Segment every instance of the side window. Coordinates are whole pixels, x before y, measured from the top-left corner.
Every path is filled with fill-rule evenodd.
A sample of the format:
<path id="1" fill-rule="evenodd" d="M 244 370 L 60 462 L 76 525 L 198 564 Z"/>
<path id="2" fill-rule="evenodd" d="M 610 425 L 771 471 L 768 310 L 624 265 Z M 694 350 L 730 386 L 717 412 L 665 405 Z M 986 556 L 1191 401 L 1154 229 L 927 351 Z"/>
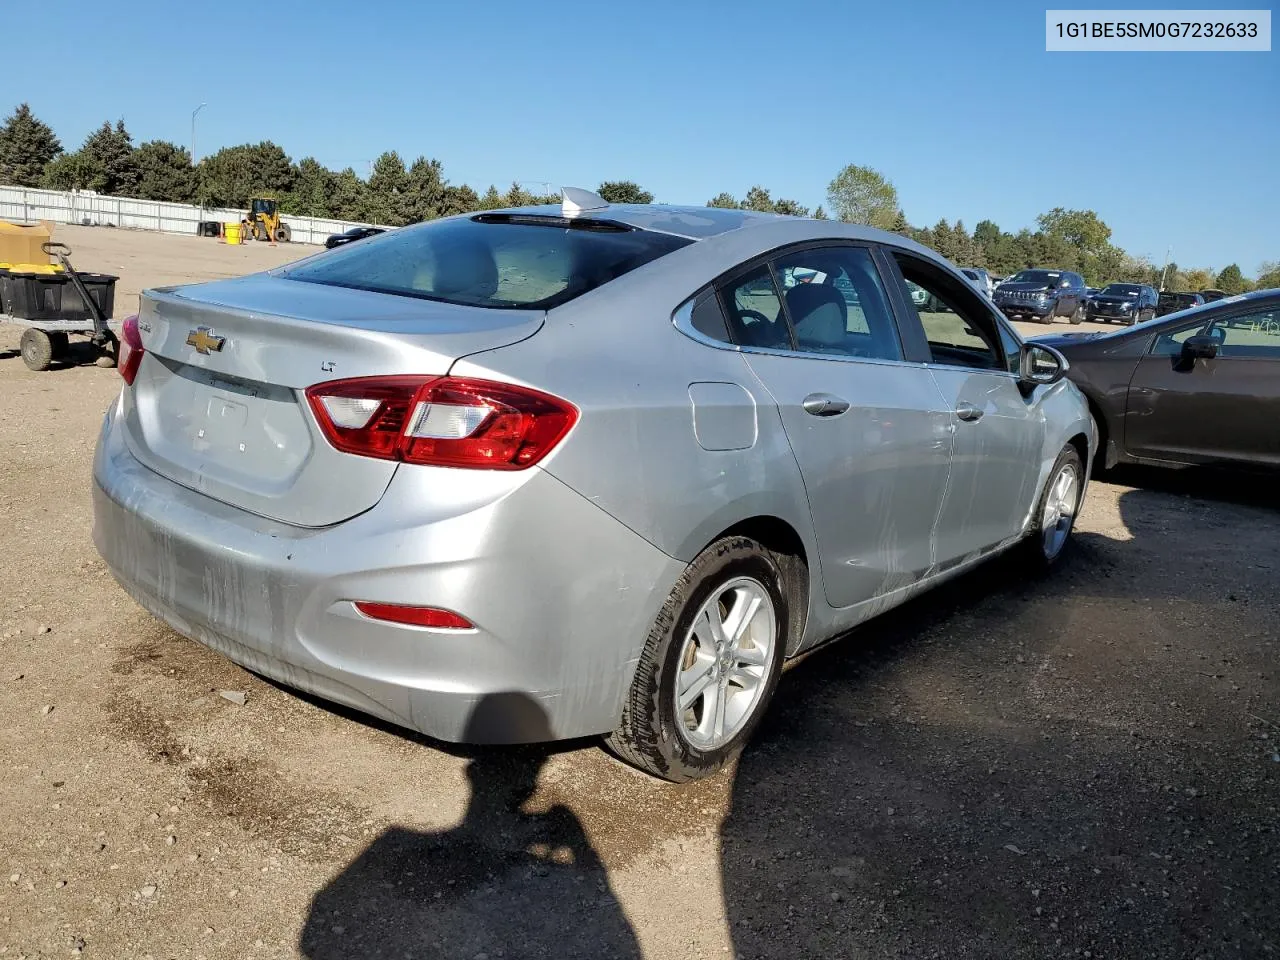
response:
<path id="1" fill-rule="evenodd" d="M 1177 357 L 1181 352 L 1183 343 L 1191 336 L 1200 335 L 1212 336 L 1218 343 L 1219 356 L 1224 358 L 1280 360 L 1280 309 L 1270 309 L 1209 320 L 1201 319 L 1196 323 L 1159 336 L 1151 349 L 1152 354 Z"/>
<path id="2" fill-rule="evenodd" d="M 718 298 L 714 295 L 704 296 L 694 307 L 690 319 L 691 326 L 701 334 L 712 339 L 728 343 L 733 342 Z"/>
<path id="3" fill-rule="evenodd" d="M 1021 374 L 1020 365 L 1022 344 L 1015 336 L 1006 323 L 997 321 L 998 332 L 1006 360 L 1006 369 L 1016 375 Z"/>
<path id="4" fill-rule="evenodd" d="M 851 246 L 832 246 L 806 249 L 785 254 L 774 261 L 774 269 L 784 289 L 784 301 L 799 352 L 845 357 L 901 360 L 902 352 L 896 327 L 883 285 L 869 249 Z"/>
<path id="5" fill-rule="evenodd" d="M 1004 355 L 998 336 L 995 320 L 976 294 L 941 268 L 905 253 L 893 252 L 906 283 L 907 300 L 916 312 L 930 346 L 933 362 L 937 364 L 999 370 L 1006 370 Z"/>
<path id="6" fill-rule="evenodd" d="M 1155 355 L 1176 356 L 1181 353 L 1183 343 L 1189 338 L 1201 332 L 1206 325 L 1202 320 L 1190 326 L 1181 327 L 1161 334 L 1152 345 L 1150 352 Z"/>
<path id="7" fill-rule="evenodd" d="M 1236 358 L 1280 359 L 1280 309 L 1271 309 L 1232 317 L 1215 321 L 1207 332 L 1219 340 L 1219 357 Z"/>
<path id="8" fill-rule="evenodd" d="M 792 343 L 782 306 L 782 300 L 767 264 L 762 264 L 731 282 L 721 292 L 722 303 L 733 341 L 743 346 L 785 350 L 791 349 Z"/>

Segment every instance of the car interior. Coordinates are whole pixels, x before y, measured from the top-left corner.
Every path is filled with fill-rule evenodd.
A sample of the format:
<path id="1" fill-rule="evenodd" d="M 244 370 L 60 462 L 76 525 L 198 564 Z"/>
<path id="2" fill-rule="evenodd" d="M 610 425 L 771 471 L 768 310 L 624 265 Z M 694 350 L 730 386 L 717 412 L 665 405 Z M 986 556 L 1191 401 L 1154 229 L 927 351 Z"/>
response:
<path id="1" fill-rule="evenodd" d="M 845 247 L 836 249 L 803 251 L 774 260 L 772 274 L 763 264 L 735 282 L 725 297 L 733 339 L 742 345 L 855 358 L 900 359 L 902 354 L 893 319 L 869 253 L 861 248 Z M 773 275 L 776 275 L 786 292 L 779 298 Z"/>

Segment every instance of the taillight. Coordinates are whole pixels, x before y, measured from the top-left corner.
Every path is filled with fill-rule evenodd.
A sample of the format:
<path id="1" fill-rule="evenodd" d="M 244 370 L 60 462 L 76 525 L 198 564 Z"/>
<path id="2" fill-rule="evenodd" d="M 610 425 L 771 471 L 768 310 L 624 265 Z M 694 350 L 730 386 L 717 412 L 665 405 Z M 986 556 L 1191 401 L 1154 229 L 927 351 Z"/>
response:
<path id="1" fill-rule="evenodd" d="M 128 317 L 123 321 L 120 339 L 117 346 L 117 369 L 127 384 L 132 385 L 135 379 L 145 351 L 142 343 L 138 326 L 138 317 L 134 315 Z"/>
<path id="2" fill-rule="evenodd" d="M 541 460 L 563 439 L 576 421 L 579 412 L 572 405 L 556 397 L 524 387 L 469 378 L 441 378 L 418 376 L 390 376 L 342 380 L 314 385 L 305 394 L 328 441 L 340 451 L 369 457 L 429 465 L 512 470 L 525 468 Z"/>
<path id="3" fill-rule="evenodd" d="M 439 608 L 358 601 L 353 604 L 361 614 L 372 619 L 409 625 L 439 629 L 474 629 L 474 625 L 467 619 L 453 612 Z"/>

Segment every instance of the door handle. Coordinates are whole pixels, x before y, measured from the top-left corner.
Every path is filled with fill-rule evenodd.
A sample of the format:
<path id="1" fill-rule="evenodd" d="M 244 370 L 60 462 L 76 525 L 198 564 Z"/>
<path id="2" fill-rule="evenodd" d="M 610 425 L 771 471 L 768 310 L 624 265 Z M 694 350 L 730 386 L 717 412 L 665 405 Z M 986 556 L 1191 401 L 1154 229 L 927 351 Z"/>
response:
<path id="1" fill-rule="evenodd" d="M 803 400 L 802 405 L 805 412 L 818 417 L 827 417 L 836 416 L 847 411 L 850 405 L 848 401 L 830 394 L 816 393 L 808 396 Z"/>
<path id="2" fill-rule="evenodd" d="M 985 411 L 967 402 L 961 402 L 956 408 L 955 413 L 958 419 L 967 422 L 975 422 L 981 419 Z"/>

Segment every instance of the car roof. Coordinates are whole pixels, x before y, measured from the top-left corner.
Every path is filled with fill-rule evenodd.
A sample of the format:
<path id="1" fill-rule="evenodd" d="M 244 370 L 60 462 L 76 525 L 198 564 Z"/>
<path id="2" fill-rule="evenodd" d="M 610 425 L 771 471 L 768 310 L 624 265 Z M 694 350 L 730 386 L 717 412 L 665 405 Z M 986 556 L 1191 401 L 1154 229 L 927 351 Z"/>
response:
<path id="1" fill-rule="evenodd" d="M 937 254 L 905 237 L 871 227 L 834 220 L 822 220 L 728 208 L 667 205 L 663 204 L 612 204 L 577 214 L 574 219 L 618 222 L 640 229 L 671 234 L 694 240 L 703 240 L 736 231 L 758 230 L 764 233 L 810 233 L 814 239 L 831 238 L 857 239 L 870 242 L 889 243 L 927 253 L 936 259 Z M 561 206 L 548 204 L 479 212 L 479 215 L 526 215 L 548 217 L 564 216 Z"/>

